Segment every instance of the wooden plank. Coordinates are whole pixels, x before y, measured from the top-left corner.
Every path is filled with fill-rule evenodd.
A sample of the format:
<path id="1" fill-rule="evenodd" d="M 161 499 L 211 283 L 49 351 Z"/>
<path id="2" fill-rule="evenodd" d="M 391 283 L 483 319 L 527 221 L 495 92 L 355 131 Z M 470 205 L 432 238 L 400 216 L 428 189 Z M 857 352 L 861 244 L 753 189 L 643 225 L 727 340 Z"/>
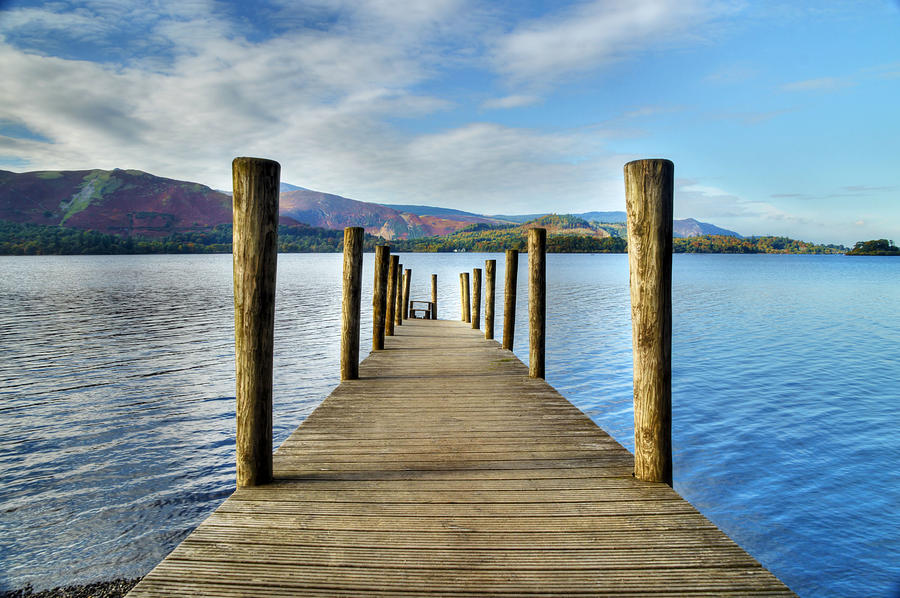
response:
<path id="1" fill-rule="evenodd" d="M 371 354 L 359 367 L 359 379 L 343 381 L 274 454 L 274 483 L 238 490 L 130 592 L 129 596 L 399 596 L 581 596 L 614 594 L 620 596 L 793 595 L 786 587 L 665 484 L 635 481 L 632 456 L 542 379 L 530 378 L 528 367 L 463 322 L 412 319 L 385 340 L 385 350 Z"/>

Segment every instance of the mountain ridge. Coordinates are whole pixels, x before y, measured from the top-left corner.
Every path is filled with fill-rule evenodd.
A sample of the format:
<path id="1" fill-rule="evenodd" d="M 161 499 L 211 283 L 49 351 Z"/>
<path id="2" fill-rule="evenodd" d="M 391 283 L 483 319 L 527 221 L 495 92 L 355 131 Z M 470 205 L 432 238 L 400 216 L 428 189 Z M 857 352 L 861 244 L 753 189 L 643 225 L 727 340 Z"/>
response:
<path id="1" fill-rule="evenodd" d="M 198 183 L 160 177 L 142 171 L 118 168 L 111 170 L 35 171 L 22 173 L 0 170 L 0 221 L 71 227 L 130 237 L 156 238 L 178 233 L 200 232 L 232 221 L 231 195 Z M 568 233 L 602 238 L 609 235 L 624 237 L 624 212 L 589 212 L 578 214 L 485 215 L 448 208 L 408 204 L 377 204 L 282 183 L 280 198 L 280 224 L 302 224 L 334 230 L 350 226 L 361 226 L 369 233 L 390 240 L 449 235 L 475 225 L 521 224 L 549 216 L 571 217 L 582 221 Z M 738 233 L 690 218 L 675 221 L 675 237 L 715 234 L 742 238 Z"/>

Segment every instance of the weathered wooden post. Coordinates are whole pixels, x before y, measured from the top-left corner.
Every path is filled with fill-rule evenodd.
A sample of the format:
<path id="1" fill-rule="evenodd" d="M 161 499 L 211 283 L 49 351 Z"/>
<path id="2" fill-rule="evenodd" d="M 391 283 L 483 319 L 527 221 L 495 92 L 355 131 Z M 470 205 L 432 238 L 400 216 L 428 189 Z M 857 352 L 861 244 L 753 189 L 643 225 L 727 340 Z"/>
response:
<path id="1" fill-rule="evenodd" d="M 363 227 L 346 227 L 344 233 L 343 289 L 342 312 L 341 358 L 341 380 L 348 380 L 358 379 L 360 323 L 362 266 L 363 256 Z"/>
<path id="2" fill-rule="evenodd" d="M 505 262 L 504 316 L 502 349 L 513 351 L 515 324 L 516 300 L 518 261 L 518 250 L 511 249 L 506 251 Z"/>
<path id="3" fill-rule="evenodd" d="M 485 260 L 485 308 L 484 312 L 485 330 L 485 338 L 489 340 L 494 339 L 494 316 L 496 265 L 496 259 Z"/>
<path id="4" fill-rule="evenodd" d="M 473 329 L 480 329 L 480 324 L 481 289 L 482 277 L 482 269 L 478 268 L 473 268 L 472 295 L 472 308 L 471 323 Z"/>
<path id="5" fill-rule="evenodd" d="M 529 326 L 530 336 L 529 375 L 533 378 L 545 378 L 545 327 L 546 305 L 546 229 L 540 228 L 529 229 L 528 243 L 529 263 Z"/>
<path id="6" fill-rule="evenodd" d="M 471 312 L 470 289 L 470 276 L 468 272 L 464 272 L 462 275 L 463 279 L 463 289 L 464 295 L 463 304 L 465 320 L 467 323 L 471 323 Z"/>
<path id="7" fill-rule="evenodd" d="M 279 209 L 280 165 L 274 161 L 256 158 L 238 157 L 233 160 L 233 277 L 235 320 L 236 392 L 236 483 L 238 487 L 261 485 L 272 481 L 272 390 L 274 343 L 274 326 Z"/>
<path id="8" fill-rule="evenodd" d="M 672 484 L 671 409 L 671 323 L 672 317 L 671 296 L 674 166 L 670 160 L 650 159 L 630 162 L 624 166 L 625 178 L 633 351 L 635 453 L 634 474 L 639 480 Z"/>
<path id="9" fill-rule="evenodd" d="M 431 319 L 436 320 L 437 318 L 437 274 L 432 274 L 431 277 Z"/>
<path id="10" fill-rule="evenodd" d="M 398 263 L 397 270 L 397 286 L 395 298 L 396 301 L 394 311 L 395 326 L 401 326 L 403 317 L 403 286 L 404 274 L 403 265 Z"/>
<path id="11" fill-rule="evenodd" d="M 411 273 L 411 269 L 406 269 L 404 277 L 403 298 L 403 319 L 409 319 L 409 299 L 410 295 Z"/>
<path id="12" fill-rule="evenodd" d="M 375 267 L 373 301 L 373 350 L 384 350 L 385 320 L 387 307 L 388 287 L 388 269 L 390 258 L 390 246 L 380 245 L 375 247 Z"/>
<path id="13" fill-rule="evenodd" d="M 461 317 L 461 321 L 466 322 L 465 293 L 464 286 L 465 286 L 463 273 L 459 274 L 460 295 Z"/>
<path id="14" fill-rule="evenodd" d="M 385 320 L 385 336 L 393 336 L 394 332 L 394 313 L 396 302 L 397 280 L 399 265 L 399 255 L 390 255 L 388 275 L 387 302 Z"/>

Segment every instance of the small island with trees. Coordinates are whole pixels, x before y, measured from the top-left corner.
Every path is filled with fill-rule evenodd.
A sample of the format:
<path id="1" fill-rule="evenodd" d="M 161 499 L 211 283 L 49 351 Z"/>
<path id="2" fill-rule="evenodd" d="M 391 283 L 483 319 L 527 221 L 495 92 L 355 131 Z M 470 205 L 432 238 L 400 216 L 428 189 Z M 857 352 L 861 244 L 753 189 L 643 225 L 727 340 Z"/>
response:
<path id="1" fill-rule="evenodd" d="M 851 250 L 845 254 L 849 256 L 900 256 L 900 248 L 894 245 L 893 240 L 881 239 L 876 240 L 864 241 L 857 242 Z"/>

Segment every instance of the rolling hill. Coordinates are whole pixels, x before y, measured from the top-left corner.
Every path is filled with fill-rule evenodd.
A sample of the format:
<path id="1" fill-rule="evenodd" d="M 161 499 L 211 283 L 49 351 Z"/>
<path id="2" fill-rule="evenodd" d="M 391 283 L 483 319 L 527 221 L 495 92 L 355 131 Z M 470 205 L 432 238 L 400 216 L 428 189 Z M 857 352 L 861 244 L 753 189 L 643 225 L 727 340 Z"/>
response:
<path id="1" fill-rule="evenodd" d="M 231 221 L 231 196 L 196 183 L 158 177 L 138 170 L 96 170 L 20 172 L 0 171 L 0 220 L 16 223 L 67 227 L 129 237 L 161 238 L 174 234 L 201 232 Z M 539 214 L 487 216 L 453 209 L 418 205 L 370 203 L 281 183 L 280 222 L 286 225 L 303 224 L 332 230 L 361 225 L 368 233 L 390 240 L 445 236 L 476 226 L 516 225 L 545 219 L 551 235 L 565 229 L 565 234 L 602 238 L 610 236 L 624 237 L 624 212 L 592 212 L 570 215 Z M 738 233 L 692 219 L 675 220 L 675 237 L 690 237 L 711 234 L 741 238 Z"/>
<path id="2" fill-rule="evenodd" d="M 222 223 L 231 222 L 232 197 L 199 184 L 158 177 L 139 171 L 117 170 L 49 171 L 18 173 L 0 171 L 0 220 L 22 223 L 63 226 L 125 236 L 160 237 L 176 232 L 202 231 Z"/>

